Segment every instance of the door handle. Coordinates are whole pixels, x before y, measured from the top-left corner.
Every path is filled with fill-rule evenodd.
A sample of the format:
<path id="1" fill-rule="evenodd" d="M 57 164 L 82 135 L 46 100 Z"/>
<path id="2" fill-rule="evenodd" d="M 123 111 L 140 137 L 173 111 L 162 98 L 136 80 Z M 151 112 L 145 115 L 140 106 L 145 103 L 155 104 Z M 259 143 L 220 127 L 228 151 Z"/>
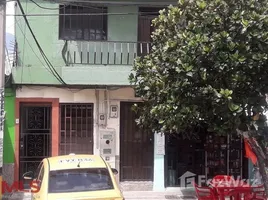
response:
<path id="1" fill-rule="evenodd" d="M 20 147 L 21 149 L 25 147 L 24 146 L 23 141 L 20 141 Z"/>

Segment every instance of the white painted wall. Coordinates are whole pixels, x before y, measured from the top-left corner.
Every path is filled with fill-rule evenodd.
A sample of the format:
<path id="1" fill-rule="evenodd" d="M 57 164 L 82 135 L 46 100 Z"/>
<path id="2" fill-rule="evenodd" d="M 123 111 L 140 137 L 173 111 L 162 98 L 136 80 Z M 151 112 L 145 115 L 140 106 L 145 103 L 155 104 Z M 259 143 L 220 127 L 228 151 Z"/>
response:
<path id="1" fill-rule="evenodd" d="M 120 101 L 140 101 L 140 98 L 135 98 L 134 94 L 134 90 L 131 88 L 123 88 L 115 90 L 98 90 L 99 91 L 99 114 L 97 111 L 97 106 L 96 89 L 70 89 L 51 87 L 43 86 L 45 87 L 35 86 L 24 86 L 16 90 L 16 98 L 59 98 L 59 103 L 94 103 L 94 154 L 100 155 L 99 146 L 100 142 L 99 131 L 102 127 L 98 127 L 97 118 L 100 113 L 107 113 L 107 126 L 103 128 L 114 129 L 116 133 L 116 155 L 119 156 L 120 150 L 120 114 Z M 109 118 L 109 105 L 117 105 L 119 109 L 118 112 L 118 118 Z M 116 164 L 115 157 L 112 157 L 109 162 L 112 167 L 115 167 Z M 105 99 L 105 91 L 107 92 L 107 99 Z M 107 102 L 106 107 L 104 106 Z"/>

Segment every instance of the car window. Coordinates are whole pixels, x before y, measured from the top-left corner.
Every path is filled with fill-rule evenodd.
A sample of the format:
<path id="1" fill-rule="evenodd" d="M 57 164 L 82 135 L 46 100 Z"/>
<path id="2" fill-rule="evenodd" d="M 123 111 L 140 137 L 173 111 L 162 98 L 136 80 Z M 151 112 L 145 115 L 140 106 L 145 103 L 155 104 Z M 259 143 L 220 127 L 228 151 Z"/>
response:
<path id="1" fill-rule="evenodd" d="M 49 193 L 60 193 L 73 192 L 92 191 L 109 190 L 114 189 L 114 187 L 108 169 L 104 168 L 89 168 L 85 169 L 75 169 L 61 170 L 51 171 L 49 174 Z"/>
<path id="2" fill-rule="evenodd" d="M 39 187 L 41 187 L 43 179 L 44 173 L 44 169 L 43 164 L 40 171 L 40 172 L 37 179 L 39 184 Z"/>
<path id="3" fill-rule="evenodd" d="M 43 165 L 43 162 L 40 162 L 40 163 L 36 170 L 34 174 L 34 179 L 37 179 L 39 174 L 40 174 L 41 169 Z"/>

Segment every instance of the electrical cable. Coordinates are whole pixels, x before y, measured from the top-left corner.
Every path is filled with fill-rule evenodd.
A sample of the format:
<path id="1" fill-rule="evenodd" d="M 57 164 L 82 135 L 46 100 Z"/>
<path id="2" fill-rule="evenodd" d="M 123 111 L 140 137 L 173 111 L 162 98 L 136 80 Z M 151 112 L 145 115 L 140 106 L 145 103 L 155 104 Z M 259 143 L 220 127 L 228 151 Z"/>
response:
<path id="1" fill-rule="evenodd" d="M 51 10 L 57 10 L 65 8 L 67 6 L 69 5 L 66 5 L 61 8 L 52 8 L 44 7 L 40 5 L 33 0 L 30 0 L 30 1 L 40 8 L 42 9 Z"/>
<path id="2" fill-rule="evenodd" d="M 8 50 L 6 46 L 5 47 L 7 56 L 6 54 L 8 61 L 8 62 L 12 70 L 12 63 L 10 59 Z M 4 84 L 4 88 L 6 86 L 9 81 L 11 77 L 11 73 L 10 73 L 7 78 Z"/>
<path id="3" fill-rule="evenodd" d="M 159 12 L 140 12 L 136 13 L 137 12 L 133 13 L 92 13 L 94 14 L 90 13 L 70 14 L 28 14 L 25 16 L 60 16 L 65 15 L 69 16 L 73 15 L 77 16 L 84 15 L 94 16 L 103 15 L 131 15 L 148 14 L 159 14 Z M 95 6 L 91 6 L 83 4 L 75 4 L 71 2 L 65 1 L 59 2 L 62 4 L 66 3 L 67 4 L 62 7 L 56 8 L 50 8 L 42 6 L 33 0 L 29 0 L 37 6 L 42 9 L 51 10 L 58 10 L 63 9 L 68 6 L 70 5 L 73 6 L 79 6 L 88 8 L 99 9 L 99 7 Z M 21 15 L 13 15 L 7 14 L 7 16 L 23 16 Z M 8 0 L 11 1 L 18 1 L 16 0 Z"/>
<path id="4" fill-rule="evenodd" d="M 61 83 L 65 85 L 67 85 L 67 84 L 61 77 L 55 69 L 45 54 L 38 41 L 31 27 L 24 11 L 22 6 L 20 2 L 20 0 L 18 0 L 18 5 L 22 13 L 27 26 L 30 31 L 39 50 L 46 63 L 53 74 L 54 77 Z"/>
<path id="5" fill-rule="evenodd" d="M 52 13 L 36 14 L 6 14 L 6 16 L 32 16 L 36 17 L 49 16 L 98 16 L 102 15 L 101 16 L 105 15 L 109 16 L 110 15 L 138 15 L 155 14 L 159 14 L 159 12 L 135 12 L 133 13 L 87 13 L 71 14 L 63 14 L 57 13 L 59 14 Z"/>
<path id="6" fill-rule="evenodd" d="M 73 6 L 81 6 L 83 5 L 73 3 L 71 2 L 66 1 L 65 3 L 65 1 L 61 1 L 60 4 L 60 5 L 65 4 L 63 7 L 57 8 L 50 8 L 42 6 L 33 0 L 30 0 L 30 1 L 40 8 L 48 10 L 56 10 L 63 9 L 68 6 L 70 5 Z M 84 4 L 83 7 L 85 7 L 95 9 L 100 9 L 97 7 L 87 5 L 85 6 Z"/>
<path id="7" fill-rule="evenodd" d="M 21 69 L 21 80 L 20 78 L 21 82 L 20 81 L 21 85 L 23 81 L 23 76 L 25 67 L 24 63 L 25 53 L 25 45 L 26 35 L 24 35 L 23 42 L 23 50 L 22 55 L 23 53 L 22 58 L 22 65 L 23 67 Z M 28 0 L 26 0 L 26 5 L 25 8 L 27 13 L 28 11 Z M 26 24 L 25 22 L 24 29 L 24 33 L 26 33 Z M 30 77 L 30 80 L 32 80 L 31 78 L 31 74 L 29 73 Z"/>
<path id="8" fill-rule="evenodd" d="M 166 7 L 174 3 L 170 2 L 168 3 L 159 5 L 153 4 L 145 4 L 145 5 L 137 3 L 138 4 L 121 4 L 119 5 L 120 7 L 133 6 L 151 7 L 164 7 L 162 6 Z M 70 1 L 65 1 L 55 2 L 61 4 L 66 4 L 64 3 L 71 5 L 84 4 L 82 5 L 87 4 L 92 4 L 91 2 L 85 1 L 81 1 L 77 0 L 79 1 L 75 1 L 75 3 Z M 34 2 L 34 3 L 39 5 L 36 5 L 41 8 L 42 7 L 45 9 L 51 9 L 46 7 L 40 6 L 38 3 Z M 4 2 L 11 2 L 16 1 L 18 0 L 7 0 Z M 97 8 L 100 6 L 90 6 L 93 8 Z M 98 3 L 93 4 L 96 5 L 100 3 Z M 113 4 L 108 5 L 111 6 L 113 6 Z M 115 6 L 118 6 L 116 3 Z M 55 8 L 50 8 L 53 9 Z"/>
<path id="9" fill-rule="evenodd" d="M 8 61 L 9 65 L 12 65 L 12 63 L 9 56 L 9 52 L 7 46 L 5 45 L 6 56 Z"/>
<path id="10" fill-rule="evenodd" d="M 52 72 L 48 69 L 47 70 L 47 66 L 46 68 L 45 65 L 41 60 L 37 54 L 34 50 L 26 36 L 19 24 L 18 22 L 17 24 L 21 32 L 24 36 L 30 48 L 35 55 L 38 60 L 39 60 L 42 65 L 44 65 L 45 69 L 54 76 Z"/>
<path id="11" fill-rule="evenodd" d="M 66 84 L 61 78 L 60 76 L 49 61 L 42 49 L 33 32 L 26 17 L 24 17 L 26 24 L 28 27 L 38 47 L 41 54 L 44 59 L 44 60 L 50 69 L 50 72 L 51 70 L 53 76 L 60 82 L 64 84 Z M 20 2 L 18 0 L 18 4 L 21 10 L 21 12 L 25 14 Z"/>

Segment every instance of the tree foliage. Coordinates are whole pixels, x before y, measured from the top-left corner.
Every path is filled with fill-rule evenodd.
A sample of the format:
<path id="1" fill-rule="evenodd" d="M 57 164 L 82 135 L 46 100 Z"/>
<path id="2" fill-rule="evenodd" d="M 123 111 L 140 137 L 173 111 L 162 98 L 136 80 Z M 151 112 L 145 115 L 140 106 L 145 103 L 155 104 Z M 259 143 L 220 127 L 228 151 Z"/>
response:
<path id="1" fill-rule="evenodd" d="M 134 86 L 136 93 L 145 100 L 142 107 L 136 107 L 139 114 L 138 124 L 145 128 L 163 132 L 177 132 L 184 133 L 190 128 L 200 124 L 206 124 L 210 132 L 225 134 L 236 130 L 247 131 L 251 137 L 257 138 L 258 142 L 255 147 L 260 146 L 264 154 L 266 143 L 263 143 L 266 131 L 265 124 L 266 119 L 264 113 L 268 107 L 266 97 L 268 90 L 268 0 L 243 0 L 239 1 L 233 0 L 180 0 L 177 6 L 172 6 L 161 11 L 159 16 L 153 22 L 155 30 L 152 36 L 153 41 L 151 53 L 146 56 L 138 58 L 135 63 L 133 72 L 130 77 L 130 81 Z"/>
<path id="2" fill-rule="evenodd" d="M 267 107 L 266 96 L 268 89 L 268 31 L 267 0 L 251 0 L 239 1 L 231 0 L 185 1 L 181 0 L 176 8 L 172 6 L 161 11 L 159 17 L 152 22 L 156 29 L 152 36 L 153 46 L 150 54 L 137 60 L 134 67 L 134 73 L 131 74 L 130 79 L 135 86 L 136 93 L 146 101 L 140 111 L 139 124 L 157 131 L 183 131 L 191 125 L 196 125 L 202 121 L 209 125 L 209 129 L 215 132 L 225 133 L 231 130 L 235 130 L 241 123 L 248 124 L 253 120 L 252 115 L 260 113 L 259 123 L 265 121 L 263 113 Z"/>

